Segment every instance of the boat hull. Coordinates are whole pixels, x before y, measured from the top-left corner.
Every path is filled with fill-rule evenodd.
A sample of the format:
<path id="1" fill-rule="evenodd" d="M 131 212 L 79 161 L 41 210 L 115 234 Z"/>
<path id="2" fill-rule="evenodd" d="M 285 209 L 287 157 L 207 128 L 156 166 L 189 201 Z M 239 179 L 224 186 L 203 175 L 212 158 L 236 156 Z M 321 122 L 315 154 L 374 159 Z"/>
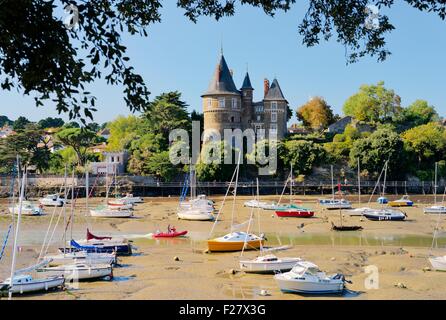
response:
<path id="1" fill-rule="evenodd" d="M 388 203 L 389 206 L 394 207 L 411 207 L 413 206 L 413 202 L 411 201 L 399 202 L 401 201 L 392 201 Z"/>
<path id="2" fill-rule="evenodd" d="M 288 271 L 292 269 L 300 259 L 289 259 L 287 262 L 285 257 L 282 261 L 264 262 L 258 262 L 246 260 L 244 261 L 240 261 L 240 270 L 249 273 L 274 273 L 277 271 Z"/>
<path id="3" fill-rule="evenodd" d="M 404 216 L 392 216 L 376 215 L 364 213 L 363 216 L 370 220 L 375 221 L 404 221 L 406 217 Z"/>
<path id="4" fill-rule="evenodd" d="M 446 214 L 446 206 L 434 206 L 430 207 L 424 208 L 424 213 L 429 214 Z"/>
<path id="5" fill-rule="evenodd" d="M 185 235 L 189 232 L 187 231 L 184 231 L 180 232 L 166 232 L 158 233 L 153 235 L 153 238 L 171 238 L 180 237 Z"/>
<path id="6" fill-rule="evenodd" d="M 263 245 L 264 241 L 265 240 L 257 240 L 247 241 L 245 246 L 245 241 L 222 241 L 208 240 L 208 250 L 212 252 L 232 252 L 236 251 L 249 250 L 258 249 Z"/>
<path id="7" fill-rule="evenodd" d="M 0 292 L 8 292 L 10 291 L 15 294 L 21 294 L 33 292 L 47 291 L 53 289 L 59 288 L 64 286 L 65 281 L 65 277 L 56 277 L 49 279 L 41 279 L 33 280 L 32 282 L 19 284 L 14 284 L 10 290 L 9 288 L 9 284 L 4 282 L 0 284 Z"/>
<path id="8" fill-rule="evenodd" d="M 45 256 L 45 260 L 46 259 L 50 260 L 49 266 L 56 266 L 70 264 L 78 263 L 93 264 L 102 264 L 111 265 L 116 263 L 116 255 L 107 254 L 105 255 L 92 253 L 78 252 L 71 252 L 66 254 L 61 254 L 49 256 Z"/>
<path id="9" fill-rule="evenodd" d="M 284 211 L 276 211 L 276 215 L 279 217 L 286 217 L 305 218 L 309 218 L 314 216 L 314 212 L 313 211 L 295 210 L 286 210 Z"/>
<path id="10" fill-rule="evenodd" d="M 433 268 L 438 271 L 446 271 L 446 259 L 443 255 L 443 257 L 439 257 L 429 258 L 429 260 Z"/>
<path id="11" fill-rule="evenodd" d="M 214 220 L 214 216 L 210 213 L 200 212 L 201 213 L 179 212 L 177 214 L 178 218 L 184 220 L 201 221 L 205 221 Z"/>
<path id="12" fill-rule="evenodd" d="M 107 277 L 112 277 L 113 275 L 112 266 L 96 266 L 92 265 L 92 266 L 84 268 L 73 268 L 68 266 L 64 267 L 51 267 L 43 268 L 36 271 L 39 273 L 41 273 L 47 276 L 62 276 L 66 279 L 83 280 L 88 280 L 99 279 Z"/>
<path id="13" fill-rule="evenodd" d="M 90 214 L 92 217 L 101 218 L 129 218 L 133 216 L 133 212 L 128 210 L 115 210 L 111 209 L 113 210 L 90 210 Z"/>
<path id="14" fill-rule="evenodd" d="M 344 282 L 341 280 L 334 282 L 316 282 L 302 281 L 294 279 L 287 279 L 283 277 L 279 274 L 274 277 L 281 291 L 287 293 L 317 294 L 337 294 L 341 293 L 344 289 Z"/>

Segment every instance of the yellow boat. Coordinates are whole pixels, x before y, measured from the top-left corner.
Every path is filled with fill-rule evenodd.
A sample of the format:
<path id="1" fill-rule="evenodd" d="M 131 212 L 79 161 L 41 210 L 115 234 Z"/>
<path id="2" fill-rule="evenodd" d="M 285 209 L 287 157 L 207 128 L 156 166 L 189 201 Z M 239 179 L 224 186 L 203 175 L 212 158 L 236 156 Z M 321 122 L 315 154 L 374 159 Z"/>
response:
<path id="1" fill-rule="evenodd" d="M 404 197 L 398 200 L 388 202 L 388 205 L 392 207 L 409 207 L 413 206 L 413 201 L 410 200 L 408 196 L 404 196 Z"/>
<path id="2" fill-rule="evenodd" d="M 258 249 L 262 246 L 264 242 L 264 238 L 257 236 L 253 234 L 249 234 L 245 232 L 233 232 L 224 236 L 207 241 L 208 243 L 208 250 L 211 252 L 230 252 L 237 251 Z"/>

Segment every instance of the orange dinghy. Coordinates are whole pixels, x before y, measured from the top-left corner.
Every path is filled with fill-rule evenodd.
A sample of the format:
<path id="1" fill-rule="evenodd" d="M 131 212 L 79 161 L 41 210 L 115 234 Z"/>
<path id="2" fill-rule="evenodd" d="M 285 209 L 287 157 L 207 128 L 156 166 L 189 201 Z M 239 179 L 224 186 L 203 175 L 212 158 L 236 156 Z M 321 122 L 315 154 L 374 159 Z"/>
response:
<path id="1" fill-rule="evenodd" d="M 263 237 L 256 236 L 256 235 L 244 232 L 233 232 L 224 236 L 207 241 L 208 245 L 208 250 L 211 252 L 229 252 L 247 250 L 259 249 L 263 244 L 265 240 Z"/>

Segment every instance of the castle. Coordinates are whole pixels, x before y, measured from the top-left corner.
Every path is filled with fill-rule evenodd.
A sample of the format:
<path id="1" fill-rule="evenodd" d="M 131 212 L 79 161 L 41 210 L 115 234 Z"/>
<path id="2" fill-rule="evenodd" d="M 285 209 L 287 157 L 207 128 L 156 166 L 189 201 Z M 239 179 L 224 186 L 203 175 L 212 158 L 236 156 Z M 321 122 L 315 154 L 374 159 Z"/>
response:
<path id="1" fill-rule="evenodd" d="M 264 97 L 262 101 L 256 102 L 253 101 L 253 89 L 248 72 L 246 74 L 241 88 L 238 90 L 234 82 L 232 73 L 229 69 L 225 59 L 222 53 L 207 91 L 202 95 L 204 119 L 204 130 L 212 129 L 218 131 L 223 138 L 224 129 L 240 129 L 243 131 L 247 129 L 252 129 L 256 131 L 260 129 L 265 129 L 267 135 L 270 130 L 276 130 L 278 140 L 282 139 L 287 132 L 288 101 L 286 100 L 276 78 L 271 84 L 266 78 L 264 81 Z"/>

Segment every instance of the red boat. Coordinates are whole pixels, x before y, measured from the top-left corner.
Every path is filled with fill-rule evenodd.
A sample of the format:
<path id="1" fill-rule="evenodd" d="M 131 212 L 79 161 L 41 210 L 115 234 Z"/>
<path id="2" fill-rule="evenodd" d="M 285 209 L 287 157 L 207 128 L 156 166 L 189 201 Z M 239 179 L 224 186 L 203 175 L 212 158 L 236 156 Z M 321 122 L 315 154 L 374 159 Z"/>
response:
<path id="1" fill-rule="evenodd" d="M 154 234 L 153 235 L 154 238 L 173 238 L 183 236 L 187 234 L 188 232 L 189 231 L 185 231 L 177 232 L 175 227 L 173 227 L 171 228 L 169 224 L 168 229 L 168 231 L 166 232 L 158 232 Z"/>
<path id="2" fill-rule="evenodd" d="M 287 210 L 276 211 L 276 215 L 279 217 L 290 217 L 307 218 L 315 216 L 313 211 L 296 209 L 289 209 Z"/>

